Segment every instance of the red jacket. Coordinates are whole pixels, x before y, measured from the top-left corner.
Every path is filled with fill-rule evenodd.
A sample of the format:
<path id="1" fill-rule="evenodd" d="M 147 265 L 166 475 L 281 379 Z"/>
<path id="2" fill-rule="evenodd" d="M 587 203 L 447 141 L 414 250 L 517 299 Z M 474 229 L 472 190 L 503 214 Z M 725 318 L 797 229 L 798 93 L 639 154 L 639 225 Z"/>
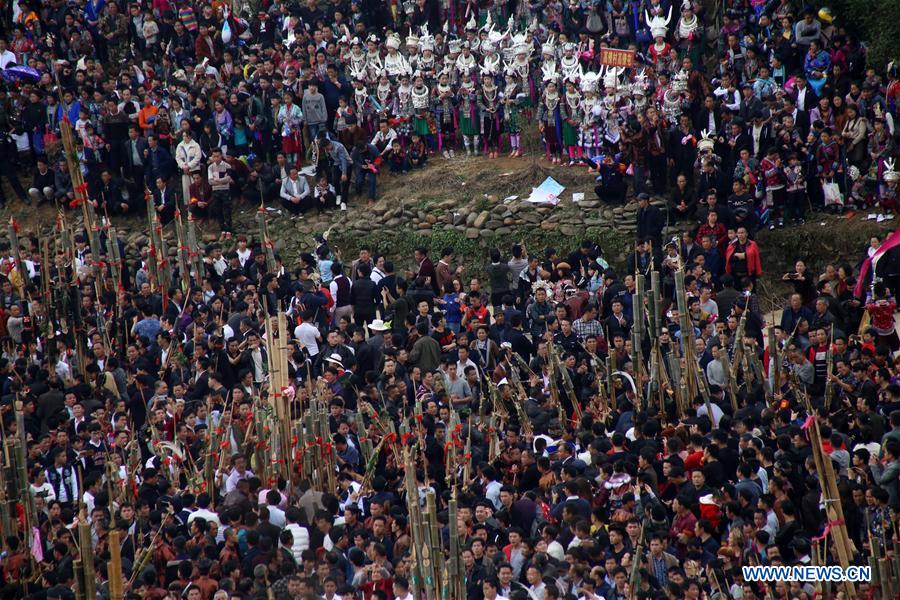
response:
<path id="1" fill-rule="evenodd" d="M 381 580 L 380 582 L 376 583 L 370 580 L 363 583 L 359 586 L 365 599 L 368 600 L 374 596 L 374 591 L 381 591 L 386 593 L 388 598 L 393 595 L 392 590 L 392 578 L 388 577 Z"/>
<path id="2" fill-rule="evenodd" d="M 761 276 L 763 272 L 762 270 L 759 249 L 757 243 L 751 240 L 748 240 L 745 247 L 747 267 L 747 271 L 750 276 Z M 736 247 L 735 244 L 729 244 L 726 250 L 726 259 L 725 268 L 728 275 L 732 274 L 731 259 Z"/>

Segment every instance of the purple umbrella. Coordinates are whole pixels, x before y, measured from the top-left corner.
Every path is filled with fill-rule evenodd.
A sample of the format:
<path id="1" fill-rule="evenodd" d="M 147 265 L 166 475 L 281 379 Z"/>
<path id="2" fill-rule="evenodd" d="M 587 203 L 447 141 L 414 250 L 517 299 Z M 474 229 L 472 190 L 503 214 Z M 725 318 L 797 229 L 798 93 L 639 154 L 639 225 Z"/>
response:
<path id="1" fill-rule="evenodd" d="M 8 82 L 15 82 L 21 80 L 29 80 L 33 82 L 37 82 L 41 76 L 37 70 L 31 67 L 16 65 L 3 70 L 2 73 L 2 78 Z"/>

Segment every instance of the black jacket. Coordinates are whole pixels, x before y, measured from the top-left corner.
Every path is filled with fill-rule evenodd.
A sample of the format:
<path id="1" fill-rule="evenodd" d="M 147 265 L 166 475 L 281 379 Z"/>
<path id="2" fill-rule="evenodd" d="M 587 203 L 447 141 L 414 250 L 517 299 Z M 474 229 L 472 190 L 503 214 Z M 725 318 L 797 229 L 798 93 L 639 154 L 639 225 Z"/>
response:
<path id="1" fill-rule="evenodd" d="M 638 239 L 647 238 L 651 239 L 654 244 L 654 248 L 659 248 L 663 229 L 666 223 L 665 217 L 660 209 L 651 204 L 644 208 L 638 210 L 636 218 L 637 222 L 637 229 L 636 234 Z"/>
<path id="2" fill-rule="evenodd" d="M 379 296 L 379 292 L 376 283 L 369 278 L 361 278 L 355 280 L 352 284 L 350 291 L 350 303 L 354 308 L 354 312 L 361 316 L 370 316 L 374 318 L 376 307 L 376 301 Z"/>
<path id="3" fill-rule="evenodd" d="M 55 182 L 55 174 L 52 169 L 48 169 L 46 173 L 42 174 L 38 171 L 35 171 L 31 187 L 35 188 L 42 193 L 43 189 L 47 186 L 54 190 Z"/>
<path id="4" fill-rule="evenodd" d="M 131 139 L 129 138 L 123 142 L 121 151 L 124 153 L 123 160 L 126 167 L 130 168 L 134 167 L 133 155 L 131 149 Z M 149 162 L 148 158 L 144 156 L 144 151 L 149 148 L 146 138 L 141 137 L 136 138 L 137 147 L 137 151 L 143 163 L 143 167 L 146 168 Z"/>
<path id="5" fill-rule="evenodd" d="M 111 180 L 108 184 L 103 184 L 102 181 L 97 184 L 94 198 L 99 202 L 100 208 L 114 214 L 119 214 L 123 212 L 121 205 L 125 202 L 118 184 Z"/>

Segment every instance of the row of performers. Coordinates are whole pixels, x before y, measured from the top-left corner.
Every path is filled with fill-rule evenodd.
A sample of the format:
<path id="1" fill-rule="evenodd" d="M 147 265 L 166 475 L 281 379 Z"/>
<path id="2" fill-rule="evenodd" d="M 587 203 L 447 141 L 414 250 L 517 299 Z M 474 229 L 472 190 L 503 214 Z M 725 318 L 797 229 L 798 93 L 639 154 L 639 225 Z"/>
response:
<path id="1" fill-rule="evenodd" d="M 434 86 L 428 86 L 422 76 L 414 77 L 412 84 L 404 77 L 396 87 L 383 77 L 372 94 L 357 81 L 350 106 L 338 111 L 336 129 L 344 129 L 346 115 L 355 114 L 357 123 L 373 132 L 379 120 L 385 119 L 403 138 L 414 132 L 426 138 L 431 147 L 441 152 L 452 149 L 458 133 L 467 153 L 478 152 L 482 147 L 489 154 L 498 153 L 501 135 L 507 134 L 512 155 L 522 155 L 521 130 L 530 123 L 536 124 L 542 135 L 548 159 L 558 162 L 565 152 L 572 163 L 586 153 L 591 156 L 618 142 L 620 126 L 633 110 L 631 100 L 614 93 L 603 97 L 590 86 L 580 90 L 575 81 L 568 80 L 561 86 L 554 81 L 545 82 L 543 90 L 536 98 L 522 88 L 520 80 L 507 74 L 503 88 L 497 85 L 492 74 L 483 74 L 481 85 L 476 84 L 474 75 L 463 74 L 460 86 L 452 86 L 448 74 L 442 73 Z"/>

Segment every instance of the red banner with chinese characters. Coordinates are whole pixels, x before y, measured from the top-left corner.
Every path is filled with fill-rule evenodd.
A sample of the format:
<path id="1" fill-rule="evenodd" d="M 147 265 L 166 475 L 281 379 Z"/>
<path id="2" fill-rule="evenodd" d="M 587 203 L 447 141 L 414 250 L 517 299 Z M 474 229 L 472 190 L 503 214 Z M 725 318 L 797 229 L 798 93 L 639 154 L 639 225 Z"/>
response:
<path id="1" fill-rule="evenodd" d="M 631 50 L 625 50 L 603 47 L 600 53 L 600 64 L 613 67 L 619 67 L 630 68 L 634 66 L 635 56 L 635 52 Z"/>

